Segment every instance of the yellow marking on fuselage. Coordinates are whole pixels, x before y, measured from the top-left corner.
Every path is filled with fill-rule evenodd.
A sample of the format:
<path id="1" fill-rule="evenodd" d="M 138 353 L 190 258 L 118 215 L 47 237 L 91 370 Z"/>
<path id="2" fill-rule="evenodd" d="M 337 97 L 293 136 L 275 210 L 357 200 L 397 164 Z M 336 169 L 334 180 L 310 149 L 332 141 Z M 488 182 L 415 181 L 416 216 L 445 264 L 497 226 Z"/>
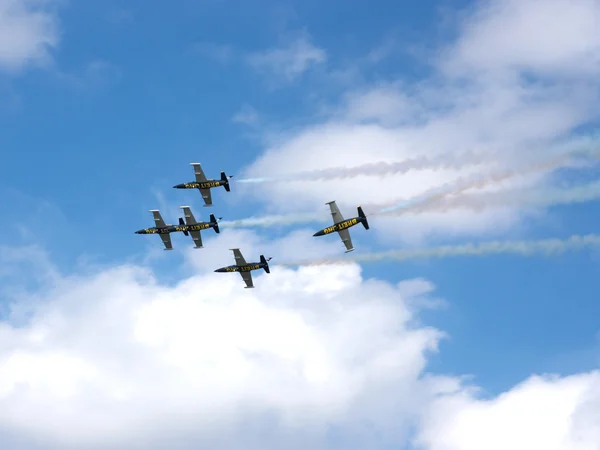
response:
<path id="1" fill-rule="evenodd" d="M 345 229 L 350 227 L 356 224 L 358 219 L 354 218 L 353 219 L 349 219 L 345 221 L 341 222 L 337 224 L 339 230 Z"/>
<path id="2" fill-rule="evenodd" d="M 352 218 L 338 223 L 326 228 L 323 230 L 324 234 L 328 234 L 341 230 L 346 229 L 358 223 L 358 221 L 356 218 Z"/>
<path id="3" fill-rule="evenodd" d="M 199 183 L 199 187 L 202 189 L 211 188 L 220 186 L 220 181 L 210 181 L 212 182 L 207 182 Z"/>
<path id="4" fill-rule="evenodd" d="M 209 228 L 210 226 L 211 225 L 206 223 L 204 224 L 198 224 L 186 226 L 189 231 L 197 231 Z"/>
<path id="5" fill-rule="evenodd" d="M 147 229 L 146 228 L 145 233 L 150 234 L 154 234 L 158 232 L 158 230 L 156 229 Z"/>

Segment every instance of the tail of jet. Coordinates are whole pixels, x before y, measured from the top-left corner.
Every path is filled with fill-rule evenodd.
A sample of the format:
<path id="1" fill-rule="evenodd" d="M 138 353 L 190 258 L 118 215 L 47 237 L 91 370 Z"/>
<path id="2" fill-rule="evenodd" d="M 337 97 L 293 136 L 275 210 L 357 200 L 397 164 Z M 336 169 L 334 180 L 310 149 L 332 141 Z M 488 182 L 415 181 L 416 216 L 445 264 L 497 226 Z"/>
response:
<path id="1" fill-rule="evenodd" d="M 220 233 L 220 232 L 218 224 L 218 220 L 222 219 L 220 218 L 216 219 L 213 213 L 210 216 L 210 223 L 213 225 L 211 225 L 215 231 L 216 233 Z"/>
<path id="2" fill-rule="evenodd" d="M 361 222 L 363 225 L 365 229 L 369 230 L 369 225 L 366 216 L 363 211 L 361 206 L 360 205 L 357 209 L 358 211 L 358 215 L 361 220 Z"/>
<path id="3" fill-rule="evenodd" d="M 184 226 L 185 224 L 184 219 L 180 217 L 179 220 L 179 225 Z M 186 230 L 183 231 L 183 232 L 185 236 L 188 236 L 189 234 L 190 233 Z"/>
<path id="4" fill-rule="evenodd" d="M 227 176 L 225 172 L 221 172 L 221 181 L 225 182 L 224 183 L 223 185 L 226 191 L 229 192 L 230 192 L 230 190 L 229 179 L 233 177 L 234 176 Z"/>
<path id="5" fill-rule="evenodd" d="M 264 269 L 266 273 L 270 273 L 270 269 L 268 263 L 272 258 L 265 259 L 264 255 L 260 255 L 260 261 L 262 265 L 263 263 L 263 269 Z"/>

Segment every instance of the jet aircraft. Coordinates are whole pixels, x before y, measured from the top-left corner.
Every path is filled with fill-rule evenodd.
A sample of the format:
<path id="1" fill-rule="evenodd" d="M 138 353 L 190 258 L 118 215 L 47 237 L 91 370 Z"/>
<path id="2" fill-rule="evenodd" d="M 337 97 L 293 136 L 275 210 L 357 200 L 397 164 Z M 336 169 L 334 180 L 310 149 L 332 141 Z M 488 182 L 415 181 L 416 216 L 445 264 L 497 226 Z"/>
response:
<path id="1" fill-rule="evenodd" d="M 233 249 L 229 249 L 233 251 L 236 263 L 237 264 L 220 268 L 214 271 L 217 272 L 239 272 L 242 278 L 246 284 L 245 288 L 254 288 L 251 271 L 263 268 L 266 273 L 270 273 L 270 271 L 268 263 L 272 258 L 265 259 L 264 255 L 260 255 L 260 262 L 255 262 L 247 263 L 241 252 L 237 247 Z"/>
<path id="2" fill-rule="evenodd" d="M 184 226 L 180 217 L 180 227 L 180 230 L 187 236 L 189 232 L 195 244 L 195 248 L 203 248 L 200 230 L 211 228 L 213 228 L 216 233 L 220 233 L 218 222 L 222 218 L 215 218 L 214 214 L 210 214 L 210 222 L 197 222 L 189 206 L 180 206 L 184 213 L 186 223 Z"/>
<path id="3" fill-rule="evenodd" d="M 173 250 L 170 233 L 182 231 L 187 235 L 187 231 L 182 218 L 179 218 L 179 225 L 177 226 L 170 224 L 166 224 L 163 219 L 159 210 L 150 210 L 153 214 L 156 227 L 143 229 L 136 231 L 135 234 L 159 234 L 162 240 L 166 250 Z"/>
<path id="4" fill-rule="evenodd" d="M 334 225 L 323 229 L 314 234 L 313 236 L 322 236 L 337 231 L 342 241 L 346 247 L 346 253 L 354 250 L 350 234 L 348 229 L 351 227 L 360 223 L 368 230 L 369 226 L 366 216 L 360 206 L 357 207 L 358 216 L 347 220 L 342 215 L 337 206 L 335 201 L 332 201 L 325 204 L 329 205 L 334 223 Z"/>
<path id="5" fill-rule="evenodd" d="M 200 192 L 205 204 L 204 206 L 212 206 L 211 188 L 223 186 L 228 193 L 230 191 L 229 179 L 234 176 L 228 176 L 222 171 L 220 180 L 211 179 L 207 179 L 201 167 L 200 163 L 190 163 L 194 168 L 195 177 L 196 181 L 175 185 L 174 188 L 181 189 L 198 189 Z"/>

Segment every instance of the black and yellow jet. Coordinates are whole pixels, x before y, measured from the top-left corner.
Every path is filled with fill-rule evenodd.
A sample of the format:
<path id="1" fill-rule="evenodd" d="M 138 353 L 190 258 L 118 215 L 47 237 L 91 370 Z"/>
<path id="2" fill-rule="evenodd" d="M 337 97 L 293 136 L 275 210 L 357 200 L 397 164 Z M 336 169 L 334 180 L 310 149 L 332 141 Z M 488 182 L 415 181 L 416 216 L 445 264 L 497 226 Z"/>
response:
<path id="1" fill-rule="evenodd" d="M 338 208 L 335 201 L 325 203 L 330 206 L 331 213 L 335 225 L 323 229 L 314 234 L 313 236 L 322 236 L 337 231 L 342 241 L 346 247 L 346 253 L 354 250 L 350 234 L 348 229 L 360 223 L 368 230 L 369 226 L 366 216 L 360 206 L 357 207 L 358 216 L 350 219 L 345 219 Z"/>
<path id="2" fill-rule="evenodd" d="M 173 186 L 174 188 L 181 189 L 198 189 L 200 192 L 205 204 L 204 206 L 212 206 L 211 188 L 223 186 L 226 191 L 230 192 L 229 179 L 234 176 L 227 176 L 225 172 L 221 172 L 221 177 L 219 180 L 207 179 L 201 167 L 200 163 L 190 163 L 194 168 L 194 170 L 196 181 L 192 182 L 184 183 Z"/>
<path id="3" fill-rule="evenodd" d="M 246 284 L 245 288 L 254 288 L 251 271 L 255 270 L 264 269 L 265 273 L 270 273 L 270 269 L 268 263 L 272 258 L 265 259 L 264 255 L 260 255 L 260 262 L 255 262 L 247 263 L 245 259 L 238 248 L 229 249 L 233 251 L 236 263 L 235 265 L 223 267 L 215 270 L 215 272 L 239 272 L 242 278 Z"/>
<path id="4" fill-rule="evenodd" d="M 210 214 L 210 222 L 198 222 L 195 218 L 189 206 L 181 206 L 180 208 L 183 210 L 185 219 L 185 225 L 183 225 L 183 221 L 180 217 L 180 227 L 185 235 L 188 236 L 188 231 L 191 236 L 195 244 L 195 248 L 203 248 L 202 240 L 200 231 L 210 228 L 213 228 L 216 233 L 220 233 L 218 222 L 222 218 L 215 218 L 214 214 Z"/>
<path id="5" fill-rule="evenodd" d="M 138 230 L 134 234 L 159 234 L 162 240 L 166 250 L 173 250 L 170 234 L 174 232 L 182 232 L 187 236 L 191 233 L 193 239 L 195 243 L 195 248 L 202 248 L 202 243 L 199 230 L 214 227 L 216 233 L 219 233 L 218 221 L 212 213 L 210 217 L 211 222 L 197 222 L 193 216 L 189 207 L 182 207 L 186 216 L 187 224 L 184 222 L 183 218 L 179 218 L 179 225 L 166 224 L 163 219 L 159 210 L 150 210 L 153 214 L 155 223 L 155 227 Z"/>

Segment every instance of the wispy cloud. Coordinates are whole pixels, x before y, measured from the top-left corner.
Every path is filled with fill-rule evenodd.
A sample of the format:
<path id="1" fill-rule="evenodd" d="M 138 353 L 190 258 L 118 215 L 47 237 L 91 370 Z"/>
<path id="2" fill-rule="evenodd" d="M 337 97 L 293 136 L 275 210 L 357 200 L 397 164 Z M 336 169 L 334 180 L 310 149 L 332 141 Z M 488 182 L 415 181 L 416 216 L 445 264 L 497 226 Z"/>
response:
<path id="1" fill-rule="evenodd" d="M 28 65 L 44 65 L 51 61 L 51 49 L 56 48 L 60 40 L 58 20 L 53 10 L 56 2 L 50 1 L 0 0 L 0 70 L 16 73 Z"/>
<path id="2" fill-rule="evenodd" d="M 83 90 L 101 88 L 108 86 L 119 81 L 123 74 L 122 69 L 113 63 L 104 59 L 98 58 L 87 62 L 82 68 L 76 71 L 66 72 L 55 66 L 52 72 L 58 79 L 73 88 Z"/>
<path id="3" fill-rule="evenodd" d="M 110 23 L 114 25 L 122 25 L 132 23 L 134 20 L 134 15 L 132 11 L 124 8 L 120 8 L 116 9 L 111 9 L 106 15 L 106 20 Z"/>
<path id="4" fill-rule="evenodd" d="M 233 61 L 235 54 L 234 47 L 230 45 L 211 42 L 200 42 L 193 44 L 190 50 L 191 53 L 200 55 L 213 60 L 221 64 L 227 64 Z"/>
<path id="5" fill-rule="evenodd" d="M 248 104 L 244 104 L 234 115 L 232 118 L 232 122 L 251 126 L 258 124 L 260 118 L 258 113 L 255 108 Z"/>
<path id="6" fill-rule="evenodd" d="M 273 48 L 249 54 L 247 57 L 247 63 L 258 72 L 275 76 L 288 82 L 294 81 L 311 68 L 312 66 L 323 63 L 327 60 L 327 55 L 324 50 L 314 45 L 306 33 L 301 33 L 301 35 L 288 43 L 277 48 Z"/>

